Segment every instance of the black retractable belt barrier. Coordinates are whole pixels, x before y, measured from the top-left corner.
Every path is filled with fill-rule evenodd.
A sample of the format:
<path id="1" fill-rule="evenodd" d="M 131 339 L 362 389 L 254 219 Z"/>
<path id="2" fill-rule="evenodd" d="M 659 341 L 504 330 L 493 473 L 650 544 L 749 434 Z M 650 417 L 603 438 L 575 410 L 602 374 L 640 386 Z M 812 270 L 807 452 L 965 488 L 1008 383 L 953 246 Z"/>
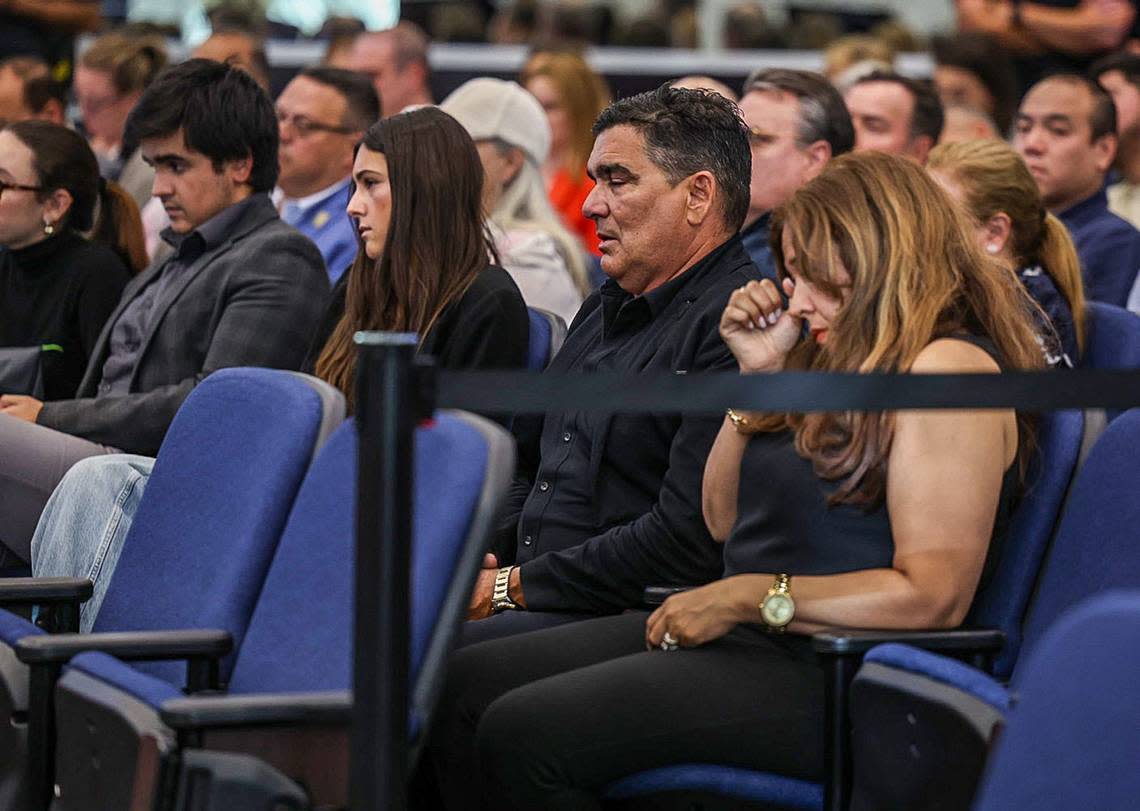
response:
<path id="1" fill-rule="evenodd" d="M 357 507 L 354 702 L 350 780 L 352 811 L 402 811 L 406 806 L 409 601 L 413 471 L 413 434 L 417 413 L 430 412 L 433 387 L 413 369 L 416 335 L 360 332 L 355 339 L 360 348 L 357 390 L 359 445 Z M 729 407 L 752 410 L 794 412 L 864 410 L 1013 408 L 1030 411 L 1094 407 L 1124 409 L 1140 405 L 1140 371 L 1072 370 L 958 375 L 830 374 L 803 372 L 744 376 L 732 373 L 630 375 L 609 373 L 573 374 L 511 372 L 440 372 L 435 383 L 435 405 L 491 413 L 555 413 L 580 410 L 619 413 L 718 413 Z"/>

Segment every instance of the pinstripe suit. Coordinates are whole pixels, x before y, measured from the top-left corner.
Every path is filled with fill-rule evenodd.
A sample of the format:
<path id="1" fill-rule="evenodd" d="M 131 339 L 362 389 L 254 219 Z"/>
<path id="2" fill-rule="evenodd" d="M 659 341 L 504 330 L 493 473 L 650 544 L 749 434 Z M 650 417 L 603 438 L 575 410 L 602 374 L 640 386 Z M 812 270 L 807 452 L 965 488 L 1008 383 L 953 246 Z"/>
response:
<path id="1" fill-rule="evenodd" d="M 170 280 L 151 317 L 126 395 L 97 395 L 114 325 L 131 301 L 162 272 L 163 263 L 157 263 L 131 281 L 97 341 L 75 399 L 45 403 L 35 425 L 0 415 L 0 541 L 26 560 L 27 546 L 42 506 L 68 467 L 79 459 L 115 448 L 154 456 L 175 413 L 194 386 L 212 371 L 236 365 L 299 369 L 324 309 L 329 283 L 320 254 L 312 242 L 281 221 L 267 195 L 257 195 L 221 242 L 211 247 Z"/>

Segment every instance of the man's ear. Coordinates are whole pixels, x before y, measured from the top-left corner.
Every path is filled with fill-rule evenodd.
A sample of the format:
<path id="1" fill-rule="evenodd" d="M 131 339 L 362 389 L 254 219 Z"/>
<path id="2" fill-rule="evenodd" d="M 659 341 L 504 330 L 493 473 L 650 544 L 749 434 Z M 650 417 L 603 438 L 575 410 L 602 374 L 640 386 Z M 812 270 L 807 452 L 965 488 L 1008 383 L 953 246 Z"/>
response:
<path id="1" fill-rule="evenodd" d="M 811 180 L 820 174 L 832 157 L 831 145 L 826 140 L 817 140 L 802 151 L 807 161 L 804 174 L 804 182 Z"/>
<path id="2" fill-rule="evenodd" d="M 925 165 L 929 154 L 934 145 L 934 139 L 927 135 L 920 135 L 912 138 L 907 149 L 907 155 L 915 160 L 921 166 Z"/>
<path id="3" fill-rule="evenodd" d="M 1092 146 L 1095 157 L 1095 164 L 1098 170 L 1102 172 L 1107 172 L 1112 165 L 1116 154 L 1118 142 L 1117 137 L 1115 133 L 1107 133 L 1094 140 Z"/>
<path id="4" fill-rule="evenodd" d="M 253 166 L 253 160 L 252 155 L 247 155 L 246 157 L 238 160 L 234 160 L 226 161 L 223 168 L 223 172 L 229 176 L 230 180 L 236 184 L 249 184 Z"/>
<path id="5" fill-rule="evenodd" d="M 717 184 L 712 173 L 706 170 L 702 170 L 691 176 L 685 181 L 688 185 L 688 193 L 686 203 L 686 219 L 689 224 L 695 226 L 701 225 L 709 215 L 718 192 Z"/>

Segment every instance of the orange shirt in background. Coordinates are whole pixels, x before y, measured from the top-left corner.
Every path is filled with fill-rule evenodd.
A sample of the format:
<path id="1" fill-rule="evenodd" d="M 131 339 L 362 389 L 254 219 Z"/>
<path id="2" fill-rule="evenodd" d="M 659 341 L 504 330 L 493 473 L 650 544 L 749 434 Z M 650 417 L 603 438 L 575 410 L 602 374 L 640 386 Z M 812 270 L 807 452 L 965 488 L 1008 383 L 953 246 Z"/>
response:
<path id="1" fill-rule="evenodd" d="M 586 198 L 594 186 L 594 182 L 584 174 L 576 181 L 564 169 L 560 169 L 554 178 L 548 192 L 551 204 L 560 215 L 565 226 L 580 238 L 587 249 L 595 256 L 600 255 L 595 223 L 583 215 L 582 208 Z"/>

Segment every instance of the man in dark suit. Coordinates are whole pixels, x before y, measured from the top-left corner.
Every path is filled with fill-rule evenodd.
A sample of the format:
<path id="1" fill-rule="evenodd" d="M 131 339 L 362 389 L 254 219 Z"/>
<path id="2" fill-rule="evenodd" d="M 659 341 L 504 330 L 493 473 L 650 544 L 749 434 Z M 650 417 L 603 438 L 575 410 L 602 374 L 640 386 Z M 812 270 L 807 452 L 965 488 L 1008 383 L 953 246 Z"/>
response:
<path id="1" fill-rule="evenodd" d="M 155 455 L 179 406 L 200 380 L 216 369 L 238 365 L 299 369 L 324 306 L 329 285 L 321 257 L 314 244 L 281 221 L 267 194 L 277 178 L 278 129 L 273 104 L 251 77 L 241 70 L 206 60 L 191 60 L 168 71 L 146 90 L 127 122 L 127 136 L 155 169 L 154 195 L 162 201 L 172 224 L 163 237 L 176 248 L 172 256 L 151 266 L 129 284 L 101 334 L 75 399 L 44 403 L 26 396 L 0 396 L 0 541 L 21 559 L 28 560 L 28 544 L 45 501 L 69 467 L 82 458 L 118 450 Z"/>

